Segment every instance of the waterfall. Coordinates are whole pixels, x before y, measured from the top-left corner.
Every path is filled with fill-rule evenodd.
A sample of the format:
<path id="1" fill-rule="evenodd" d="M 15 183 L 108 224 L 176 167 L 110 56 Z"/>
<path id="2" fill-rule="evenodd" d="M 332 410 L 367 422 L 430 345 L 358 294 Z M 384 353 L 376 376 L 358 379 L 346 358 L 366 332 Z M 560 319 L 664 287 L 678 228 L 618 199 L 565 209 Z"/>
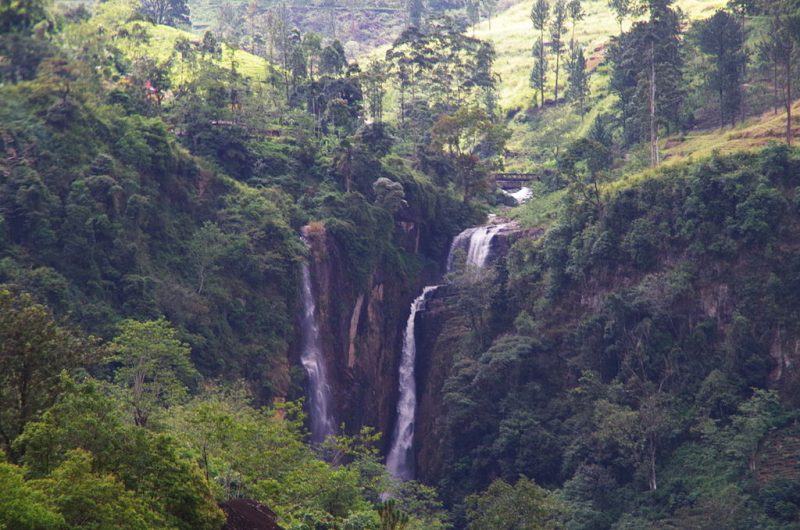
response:
<path id="1" fill-rule="evenodd" d="M 314 298 L 312 288 L 310 269 L 308 263 L 302 263 L 303 299 L 302 332 L 302 348 L 301 361 L 308 378 L 308 408 L 312 441 L 318 443 L 324 441 L 326 437 L 335 433 L 335 425 L 331 412 L 331 390 L 328 380 L 322 348 Z"/>
<path id="2" fill-rule="evenodd" d="M 455 236 L 451 244 L 447 260 L 447 264 L 446 268 L 447 272 L 451 272 L 453 268 L 454 262 L 453 264 L 455 254 L 457 250 L 462 249 L 468 253 L 469 251 L 471 237 L 478 228 L 468 228 Z"/>
<path id="3" fill-rule="evenodd" d="M 418 311 L 424 311 L 429 297 L 439 286 L 425 286 L 420 296 L 416 298 L 412 304 L 405 330 L 399 375 L 399 398 L 397 406 L 397 416 L 390 450 L 387 456 L 386 467 L 393 476 L 402 480 L 414 479 L 415 463 L 413 449 L 417 398 L 416 393 L 415 365 L 416 359 L 415 322 Z M 482 226 L 466 229 L 455 237 L 451 245 L 447 261 L 447 272 L 452 271 L 454 254 L 459 249 L 466 251 L 466 264 L 479 268 L 485 267 L 489 255 L 493 238 L 506 224 L 489 224 Z"/>
<path id="4" fill-rule="evenodd" d="M 491 243 L 495 236 L 505 225 L 499 224 L 490 224 L 466 229 L 455 237 L 451 245 L 447 261 L 447 271 L 451 273 L 454 263 L 455 250 L 463 249 L 466 254 L 466 264 L 481 268 L 485 266 L 491 249 Z"/>
<path id="5" fill-rule="evenodd" d="M 518 205 L 524 204 L 530 200 L 533 196 L 533 191 L 528 187 L 521 187 L 518 191 L 514 192 L 509 192 L 505 190 L 501 189 L 500 190 L 501 193 L 514 199 Z"/>
<path id="6" fill-rule="evenodd" d="M 477 228 L 471 235 L 469 239 L 469 247 L 467 253 L 466 264 L 480 268 L 484 267 L 488 258 L 492 241 L 500 229 L 501 225 L 496 225 L 492 224 Z"/>
<path id="7" fill-rule="evenodd" d="M 416 298 L 412 304 L 405 330 L 399 376 L 399 386 L 400 396 L 397 407 L 397 417 L 393 437 L 393 442 L 386 463 L 387 468 L 394 477 L 404 480 L 408 480 L 414 477 L 414 466 L 413 443 L 415 422 L 416 400 L 415 364 L 416 358 L 415 321 L 417 313 L 425 308 L 428 296 L 436 290 L 439 286 L 426 286 L 420 296 Z"/>

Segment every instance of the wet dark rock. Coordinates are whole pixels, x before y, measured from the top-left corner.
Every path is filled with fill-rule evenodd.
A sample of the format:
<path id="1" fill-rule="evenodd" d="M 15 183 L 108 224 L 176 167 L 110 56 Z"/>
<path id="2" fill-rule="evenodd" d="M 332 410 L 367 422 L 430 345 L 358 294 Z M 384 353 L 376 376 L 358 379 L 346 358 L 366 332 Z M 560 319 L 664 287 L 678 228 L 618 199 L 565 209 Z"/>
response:
<path id="1" fill-rule="evenodd" d="M 227 517 L 223 530 L 284 530 L 277 523 L 277 516 L 274 512 L 264 505 L 254 500 L 244 499 L 233 499 L 220 504 Z"/>

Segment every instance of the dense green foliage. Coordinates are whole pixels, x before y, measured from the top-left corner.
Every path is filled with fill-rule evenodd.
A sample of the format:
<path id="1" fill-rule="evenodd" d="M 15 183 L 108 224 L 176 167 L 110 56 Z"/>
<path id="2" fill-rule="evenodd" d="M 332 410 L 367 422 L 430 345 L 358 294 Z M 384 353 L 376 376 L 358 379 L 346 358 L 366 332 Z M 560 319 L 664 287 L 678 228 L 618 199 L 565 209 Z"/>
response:
<path id="1" fill-rule="evenodd" d="M 266 403 L 302 396 L 303 377 L 288 366 L 299 295 L 299 264 L 306 252 L 299 233 L 310 221 L 324 228 L 348 266 L 345 289 L 362 290 L 377 271 L 391 271 L 398 282 L 416 282 L 415 274 L 443 256 L 450 236 L 477 218 L 489 168 L 503 137 L 482 152 L 465 140 L 458 154 L 433 144 L 428 160 L 460 160 L 469 176 L 436 181 L 398 154 L 414 142 L 398 146 L 393 128 L 380 120 L 381 74 L 348 62 L 341 44 L 293 32 L 282 42 L 281 57 L 255 77 L 241 72 L 237 56 L 208 32 L 200 42 L 179 36 L 168 51 L 151 44 L 168 30 L 145 22 L 133 6 L 111 2 L 98 6 L 95 19 L 88 12 L 51 16 L 43 4 L 12 3 L 3 13 L 0 39 L 0 314 L 0 448 L 10 463 L 2 463 L 0 525 L 15 528 L 220 528 L 224 516 L 216 503 L 245 496 L 270 505 L 286 528 L 420 528 L 445 528 L 446 518 L 433 490 L 418 484 L 395 485 L 379 462 L 379 436 L 368 430 L 310 448 L 300 404 L 261 408 Z M 492 87 L 490 49 L 469 39 L 469 53 L 456 67 L 479 58 L 472 82 L 484 97 Z M 181 23 L 181 5 L 153 2 L 142 7 L 146 16 L 163 23 Z M 420 246 L 408 245 L 402 223 L 418 225 Z M 454 115 L 472 99 L 448 106 Z M 493 115 L 484 112 L 482 123 L 496 126 Z M 380 499 L 388 491 L 395 497 L 391 506 Z"/>
<path id="2" fill-rule="evenodd" d="M 355 267 L 354 284 L 361 284 L 379 263 L 400 261 L 401 250 L 394 218 L 422 223 L 429 255 L 441 256 L 442 244 L 470 215 L 470 210 L 387 153 L 393 141 L 386 125 L 362 126 L 361 79 L 331 65 L 322 78 L 310 74 L 312 57 L 306 54 L 286 85 L 257 82 L 237 73 L 235 60 L 226 66 L 218 46 L 206 38 L 200 45 L 179 40 L 168 62 L 125 56 L 128 41 L 149 38 L 147 27 L 119 25 L 114 36 L 97 35 L 73 57 L 48 40 L 27 34 L 24 38 L 40 47 L 29 81 L 3 86 L 1 137 L 4 150 L 0 231 L 0 281 L 12 282 L 46 300 L 58 314 L 66 314 L 88 331 L 109 339 L 122 318 L 153 319 L 164 316 L 179 329 L 178 337 L 191 347 L 193 361 L 204 375 L 246 378 L 262 401 L 288 388 L 285 352 L 292 335 L 297 295 L 297 264 L 304 252 L 297 234 L 301 225 L 314 218 L 324 221 Z M 403 187 L 406 206 L 401 210 L 377 196 L 372 184 L 381 177 Z M 93 21 L 67 26 L 64 39 L 85 35 Z M 29 68 L 31 56 L 11 56 L 9 71 Z M 115 61 L 90 74 L 89 65 L 110 55 Z"/>
<path id="3" fill-rule="evenodd" d="M 331 295 L 368 295 L 376 278 L 411 291 L 440 268 L 452 237 L 500 201 L 491 190 L 492 174 L 502 170 L 511 133 L 497 103 L 494 47 L 467 31 L 496 8 L 493 0 L 407 2 L 351 8 L 406 12 L 407 25 L 381 58 L 355 63 L 336 26 L 341 5 L 328 1 L 301 17 L 278 2 L 223 2 L 202 37 L 157 24 L 186 27 L 191 13 L 182 0 L 113 1 L 59 12 L 36 0 L 0 1 L 0 528 L 220 528 L 220 501 L 246 497 L 268 505 L 288 529 L 687 528 L 795 528 L 800 516 L 800 476 L 774 448 L 800 447 L 796 351 L 799 341 L 800 154 L 787 147 L 713 158 L 638 174 L 641 145 L 650 143 L 650 165 L 660 163 L 660 136 L 686 130 L 699 122 L 723 125 L 780 102 L 787 107 L 787 144 L 793 137 L 791 110 L 800 38 L 796 2 L 741 1 L 689 25 L 671 0 L 611 1 L 621 26 L 597 75 L 607 77 L 602 96 L 590 97 L 589 54 L 574 38 L 585 8 L 579 0 L 534 1 L 531 81 L 538 93 L 525 123 L 545 130 L 546 108 L 561 108 L 584 132 L 570 143 L 559 137 L 544 146 L 540 204 L 561 204 L 541 230 L 510 235 L 508 252 L 486 269 L 464 266 L 463 254 L 443 281 L 441 358 L 431 359 L 445 381 L 432 445 L 437 461 L 425 476 L 434 486 L 393 481 L 380 463 L 381 434 L 356 422 L 318 446 L 311 446 L 303 423 L 303 371 L 289 365 L 296 357 L 299 263 L 307 257 L 300 230 L 324 231 L 344 272 Z M 753 95 L 775 89 L 774 103 Z M 206 19 L 211 6 L 194 2 Z"/>
<path id="4" fill-rule="evenodd" d="M 555 224 L 541 241 L 521 240 L 513 247 L 503 266 L 508 278 L 492 301 L 485 301 L 495 338 L 487 348 L 467 347 L 458 355 L 444 388 L 447 411 L 441 491 L 452 501 L 489 485 L 489 476 L 514 481 L 521 473 L 541 484 L 558 487 L 566 507 L 565 524 L 570 528 L 649 527 L 657 524 L 715 529 L 718 520 L 734 521 L 725 527 L 793 528 L 794 508 L 779 516 L 769 505 L 772 489 L 787 488 L 757 456 L 768 432 L 791 425 L 797 416 L 791 410 L 798 401 L 795 371 L 785 368 L 784 348 L 798 338 L 796 289 L 798 212 L 795 196 L 800 168 L 798 153 L 776 146 L 760 154 L 713 158 L 706 162 L 675 167 L 588 201 L 575 189 Z M 689 523 L 701 512 L 710 523 Z M 463 313 L 457 312 L 448 325 L 458 326 Z M 782 501 L 796 507 L 798 499 L 787 495 Z"/>

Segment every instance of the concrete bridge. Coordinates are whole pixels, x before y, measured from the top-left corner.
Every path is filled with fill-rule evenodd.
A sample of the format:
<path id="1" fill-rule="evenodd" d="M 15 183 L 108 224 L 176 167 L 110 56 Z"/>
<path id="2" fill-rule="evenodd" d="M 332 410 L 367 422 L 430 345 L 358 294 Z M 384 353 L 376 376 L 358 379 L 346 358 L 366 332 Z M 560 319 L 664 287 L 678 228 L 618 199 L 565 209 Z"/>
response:
<path id="1" fill-rule="evenodd" d="M 326 4 L 320 5 L 292 5 L 290 4 L 285 7 L 292 10 L 308 11 L 317 10 L 323 10 L 346 11 L 353 12 L 357 11 L 362 12 L 381 12 L 394 13 L 401 12 L 404 10 L 400 7 L 382 6 L 373 6 L 367 5 L 363 6 L 351 5 Z"/>
<path id="2" fill-rule="evenodd" d="M 531 182 L 540 180 L 540 175 L 536 173 L 516 173 L 497 173 L 492 176 L 495 186 L 504 190 L 519 189 L 526 185 L 530 184 Z"/>

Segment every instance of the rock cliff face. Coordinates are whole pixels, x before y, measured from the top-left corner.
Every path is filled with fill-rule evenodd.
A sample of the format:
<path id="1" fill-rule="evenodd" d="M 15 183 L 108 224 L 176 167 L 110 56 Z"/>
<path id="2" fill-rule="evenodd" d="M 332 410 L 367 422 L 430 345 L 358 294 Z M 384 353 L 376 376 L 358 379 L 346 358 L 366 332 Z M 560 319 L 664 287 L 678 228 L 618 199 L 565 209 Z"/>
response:
<path id="1" fill-rule="evenodd" d="M 394 419 L 397 399 L 397 376 L 402 340 L 402 330 L 410 303 L 419 287 L 413 282 L 405 282 L 391 271 L 374 270 L 366 285 L 360 288 L 354 285 L 339 247 L 323 226 L 315 224 L 305 228 L 305 234 L 311 250 L 310 263 L 313 288 L 316 298 L 322 344 L 328 370 L 333 399 L 334 417 L 337 424 L 345 423 L 348 432 L 354 432 L 364 425 L 372 426 L 384 433 L 383 443 L 388 446 Z M 414 226 L 403 228 L 408 240 L 408 250 L 412 252 L 419 246 Z"/>
<path id="2" fill-rule="evenodd" d="M 348 432 L 356 432 L 361 426 L 369 425 L 383 433 L 384 450 L 388 450 L 394 425 L 398 395 L 397 379 L 402 348 L 402 336 L 411 301 L 418 295 L 423 285 L 438 277 L 442 271 L 427 270 L 414 281 L 405 281 L 391 271 L 375 269 L 364 287 L 355 286 L 342 251 L 322 225 L 314 223 L 305 228 L 304 233 L 310 248 L 309 264 L 318 314 L 319 327 L 333 401 L 333 415 L 337 425 L 345 423 Z M 436 419 L 442 411 L 442 386 L 447 378 L 455 345 L 470 330 L 455 322 L 448 321 L 453 314 L 448 309 L 448 297 L 452 294 L 445 286 L 432 297 L 427 309 L 417 316 L 417 370 L 418 408 L 415 441 L 420 479 L 436 475 L 432 466 L 441 460 L 437 454 L 439 449 Z M 513 241 L 521 237 L 538 237 L 542 231 L 526 231 L 510 223 L 492 239 L 488 261 L 493 262 L 505 255 Z M 403 242 L 408 253 L 419 252 L 420 237 L 413 223 L 405 223 L 401 228 Z M 296 350 L 293 355 L 300 358 Z"/>

